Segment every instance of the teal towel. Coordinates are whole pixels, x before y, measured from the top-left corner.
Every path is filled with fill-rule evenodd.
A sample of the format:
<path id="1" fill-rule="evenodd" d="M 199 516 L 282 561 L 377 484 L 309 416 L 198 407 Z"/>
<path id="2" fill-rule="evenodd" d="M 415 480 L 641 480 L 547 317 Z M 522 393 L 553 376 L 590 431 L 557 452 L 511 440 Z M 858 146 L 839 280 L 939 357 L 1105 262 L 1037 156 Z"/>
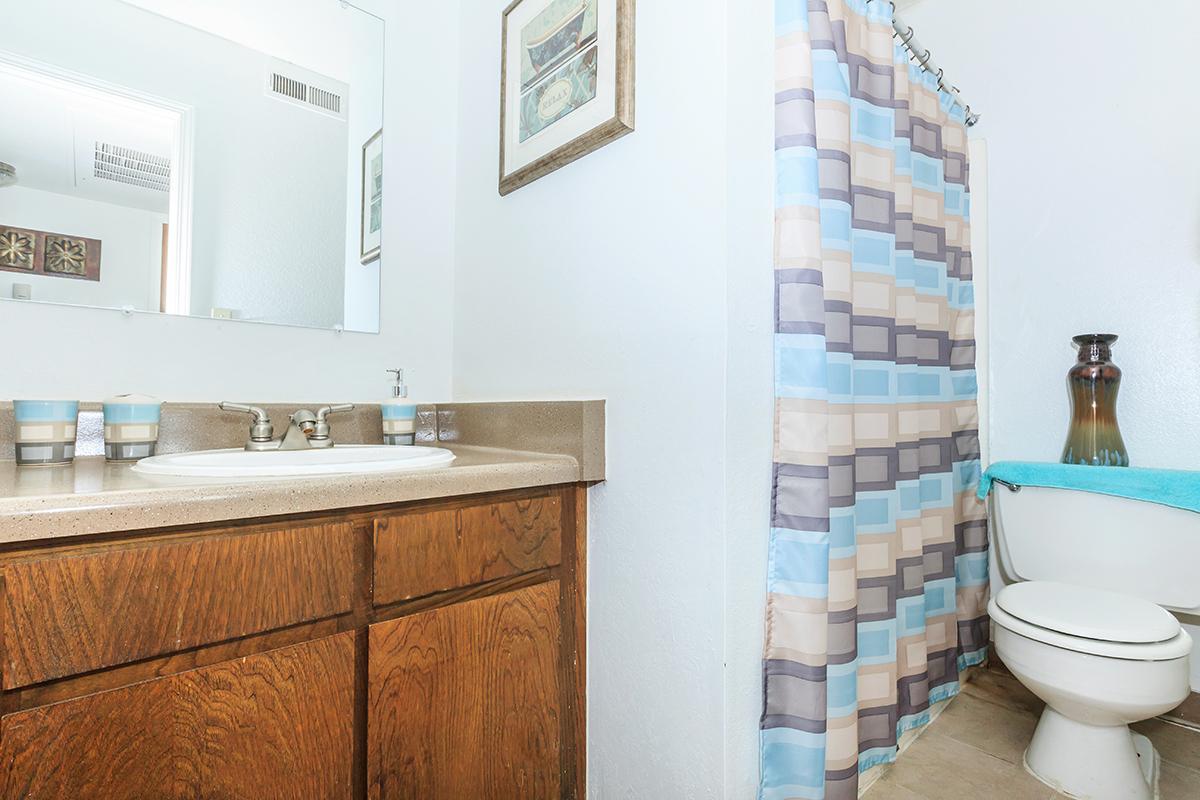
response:
<path id="1" fill-rule="evenodd" d="M 995 480 L 1015 485 L 1079 490 L 1151 502 L 1200 513 L 1200 472 L 1129 467 L 1106 467 L 1068 464 L 1006 461 L 992 464 L 981 478 L 977 494 L 981 500 L 986 498 Z"/>

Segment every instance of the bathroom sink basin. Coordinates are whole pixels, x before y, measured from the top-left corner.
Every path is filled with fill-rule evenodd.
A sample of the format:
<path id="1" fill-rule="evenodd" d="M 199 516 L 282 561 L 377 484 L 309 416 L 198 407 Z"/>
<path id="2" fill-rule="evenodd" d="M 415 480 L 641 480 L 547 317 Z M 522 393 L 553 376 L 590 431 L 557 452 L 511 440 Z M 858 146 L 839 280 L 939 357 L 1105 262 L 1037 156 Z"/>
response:
<path id="1" fill-rule="evenodd" d="M 252 452 L 241 449 L 215 450 L 163 455 L 142 459 L 132 467 L 134 472 L 151 475 L 186 477 L 240 478 L 259 477 L 265 478 L 304 477 L 339 474 L 363 474 L 424 469 L 445 466 L 456 457 L 447 449 L 415 446 L 344 445 L 321 449 Z"/>

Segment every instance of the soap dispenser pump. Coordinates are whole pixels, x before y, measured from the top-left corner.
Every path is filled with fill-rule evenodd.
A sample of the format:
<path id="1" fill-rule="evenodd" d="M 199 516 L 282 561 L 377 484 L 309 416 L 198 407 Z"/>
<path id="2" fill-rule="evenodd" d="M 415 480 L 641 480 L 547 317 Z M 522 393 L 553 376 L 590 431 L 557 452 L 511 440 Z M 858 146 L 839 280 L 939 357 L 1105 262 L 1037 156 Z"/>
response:
<path id="1" fill-rule="evenodd" d="M 408 399 L 408 389 L 404 380 L 404 369 L 398 368 L 386 370 L 395 376 L 394 384 L 391 388 L 392 397 L 381 404 L 383 436 L 385 445 L 415 445 L 415 436 L 417 405 Z"/>

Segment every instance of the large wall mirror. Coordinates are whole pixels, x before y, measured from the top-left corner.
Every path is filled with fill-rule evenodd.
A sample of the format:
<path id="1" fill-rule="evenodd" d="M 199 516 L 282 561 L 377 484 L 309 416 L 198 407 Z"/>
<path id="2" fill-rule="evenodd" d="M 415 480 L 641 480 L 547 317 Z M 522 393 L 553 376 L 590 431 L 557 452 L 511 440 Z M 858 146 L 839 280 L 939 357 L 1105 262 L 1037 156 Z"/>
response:
<path id="1" fill-rule="evenodd" d="M 378 333 L 383 191 L 384 20 L 343 0 L 38 0 L 6 4 L 0 46 L 0 297 L 6 302 L 44 302 Z"/>

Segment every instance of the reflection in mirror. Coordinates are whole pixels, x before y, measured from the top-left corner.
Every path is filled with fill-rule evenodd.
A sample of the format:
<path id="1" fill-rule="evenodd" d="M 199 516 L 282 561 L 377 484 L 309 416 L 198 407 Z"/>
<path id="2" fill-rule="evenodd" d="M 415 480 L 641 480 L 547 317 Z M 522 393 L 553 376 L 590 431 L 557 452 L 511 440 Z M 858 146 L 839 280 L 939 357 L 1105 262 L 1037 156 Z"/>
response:
<path id="1" fill-rule="evenodd" d="M 378 17 L 340 0 L 40 0 L 6 7 L 5 29 L 22 33 L 0 40 L 0 298 L 378 332 L 382 227 L 383 72 L 384 24 Z"/>

